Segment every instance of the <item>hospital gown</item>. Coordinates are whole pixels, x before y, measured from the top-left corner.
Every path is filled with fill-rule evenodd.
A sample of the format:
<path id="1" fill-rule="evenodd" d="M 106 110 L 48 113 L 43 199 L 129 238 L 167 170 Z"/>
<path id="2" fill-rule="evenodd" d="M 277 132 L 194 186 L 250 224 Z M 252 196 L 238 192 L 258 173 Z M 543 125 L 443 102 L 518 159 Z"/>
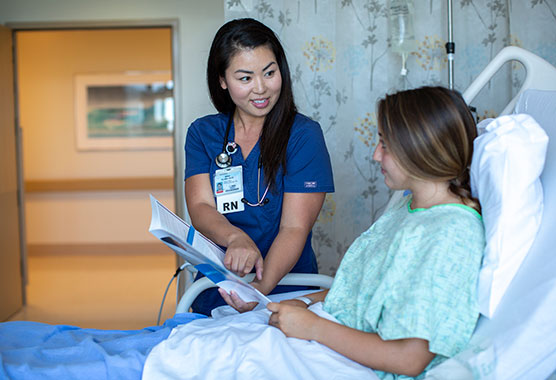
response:
<path id="1" fill-rule="evenodd" d="M 474 210 L 466 206 L 454 204 L 434 206 L 428 209 L 410 209 L 411 195 L 403 199 L 402 204 L 392 208 L 356 240 L 345 254 L 323 308 L 347 326 L 368 332 L 376 332 L 384 340 L 408 338 L 420 338 L 429 341 L 429 350 L 437 355 L 429 365 L 427 369 L 456 354 L 465 347 L 473 331 L 479 315 L 477 301 L 477 283 L 485 242 L 484 229 L 481 216 Z M 377 371 L 378 376 L 385 379 L 398 379 L 407 378 Z"/>

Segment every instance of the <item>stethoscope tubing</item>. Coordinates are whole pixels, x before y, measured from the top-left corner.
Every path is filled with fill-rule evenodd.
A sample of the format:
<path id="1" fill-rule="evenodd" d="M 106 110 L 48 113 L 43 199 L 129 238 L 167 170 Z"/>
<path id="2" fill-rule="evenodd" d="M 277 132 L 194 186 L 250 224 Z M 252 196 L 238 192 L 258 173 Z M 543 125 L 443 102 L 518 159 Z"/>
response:
<path id="1" fill-rule="evenodd" d="M 223 143 L 222 152 L 216 156 L 215 161 L 218 167 L 224 169 L 230 167 L 232 163 L 232 159 L 231 155 L 237 151 L 237 148 L 234 143 L 228 142 L 229 134 L 231 128 L 231 124 L 233 119 L 233 113 L 231 113 L 228 119 Z M 246 198 L 242 198 L 241 202 L 252 207 L 261 207 L 268 203 L 270 199 L 266 198 L 270 185 L 267 186 L 263 194 L 262 198 L 259 197 L 260 193 L 259 191 L 260 187 L 260 176 L 262 164 L 260 156 L 259 158 L 257 180 L 257 203 L 252 203 L 248 202 Z M 232 147 L 232 150 L 229 150 L 228 147 Z"/>
<path id="2" fill-rule="evenodd" d="M 216 156 L 215 161 L 217 166 L 223 169 L 231 166 L 232 160 L 230 153 L 227 148 L 229 135 L 230 130 L 233 116 L 233 112 L 229 117 L 227 123 L 224 140 L 221 153 Z"/>

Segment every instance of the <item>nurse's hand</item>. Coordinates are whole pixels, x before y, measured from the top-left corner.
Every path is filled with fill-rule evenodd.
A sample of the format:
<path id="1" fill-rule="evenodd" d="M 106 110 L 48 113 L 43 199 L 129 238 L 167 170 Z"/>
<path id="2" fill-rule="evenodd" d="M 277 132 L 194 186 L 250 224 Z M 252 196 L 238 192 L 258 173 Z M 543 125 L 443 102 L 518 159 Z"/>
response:
<path id="1" fill-rule="evenodd" d="M 236 235 L 231 236 L 228 243 L 224 260 L 224 264 L 226 268 L 242 277 L 251 272 L 254 266 L 256 273 L 256 278 L 261 281 L 263 273 L 263 258 L 258 248 L 251 238 L 244 233 L 241 233 Z"/>
<path id="2" fill-rule="evenodd" d="M 246 303 L 232 290 L 229 295 L 223 288 L 217 288 L 220 294 L 227 304 L 231 306 L 239 312 L 241 313 L 245 312 L 250 311 L 255 308 L 258 302 L 250 302 Z"/>

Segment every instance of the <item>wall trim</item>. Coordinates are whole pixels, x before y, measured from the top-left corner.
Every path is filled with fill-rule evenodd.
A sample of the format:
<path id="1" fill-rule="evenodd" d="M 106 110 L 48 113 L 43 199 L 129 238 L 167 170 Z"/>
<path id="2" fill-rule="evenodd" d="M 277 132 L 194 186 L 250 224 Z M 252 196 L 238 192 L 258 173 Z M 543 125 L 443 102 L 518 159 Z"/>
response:
<path id="1" fill-rule="evenodd" d="M 127 191 L 142 190 L 161 189 L 174 190 L 173 177 L 131 177 L 129 178 L 109 178 L 87 179 L 64 179 L 42 180 L 26 180 L 24 185 L 25 187 L 25 192 L 33 193 L 34 192 L 63 192 L 86 191 Z"/>
<path id="2" fill-rule="evenodd" d="M 86 243 L 64 244 L 27 244 L 28 256 L 32 257 L 54 255 L 145 255 L 150 254 L 155 255 L 173 253 L 170 249 L 163 244 L 154 242 L 152 243 Z"/>
<path id="3" fill-rule="evenodd" d="M 178 23 L 178 19 L 167 18 L 161 19 L 140 19 L 96 20 L 66 21 L 49 21 L 27 22 L 7 22 L 5 26 L 18 31 L 35 30 L 59 30 L 72 29 L 76 30 L 87 29 L 106 29 L 145 28 L 176 27 Z"/>

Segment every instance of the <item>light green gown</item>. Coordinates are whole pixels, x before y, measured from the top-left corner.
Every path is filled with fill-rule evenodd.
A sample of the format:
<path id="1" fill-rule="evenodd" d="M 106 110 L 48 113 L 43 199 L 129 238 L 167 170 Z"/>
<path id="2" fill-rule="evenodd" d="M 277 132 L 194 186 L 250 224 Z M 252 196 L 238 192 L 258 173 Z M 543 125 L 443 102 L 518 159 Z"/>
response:
<path id="1" fill-rule="evenodd" d="M 477 283 L 485 242 L 484 229 L 481 216 L 473 209 L 463 205 L 453 204 L 434 206 L 428 209 L 410 209 L 411 196 L 407 196 L 401 204 L 391 208 L 352 244 L 344 256 L 324 305 L 325 310 L 347 326 L 367 332 L 376 332 L 384 340 L 408 338 L 420 338 L 429 341 L 429 350 L 437 355 L 426 369 L 438 364 L 447 357 L 452 357 L 465 347 L 473 331 L 479 315 L 477 301 Z M 377 371 L 377 375 L 384 379 L 407 379 L 407 377 L 394 375 Z"/>

